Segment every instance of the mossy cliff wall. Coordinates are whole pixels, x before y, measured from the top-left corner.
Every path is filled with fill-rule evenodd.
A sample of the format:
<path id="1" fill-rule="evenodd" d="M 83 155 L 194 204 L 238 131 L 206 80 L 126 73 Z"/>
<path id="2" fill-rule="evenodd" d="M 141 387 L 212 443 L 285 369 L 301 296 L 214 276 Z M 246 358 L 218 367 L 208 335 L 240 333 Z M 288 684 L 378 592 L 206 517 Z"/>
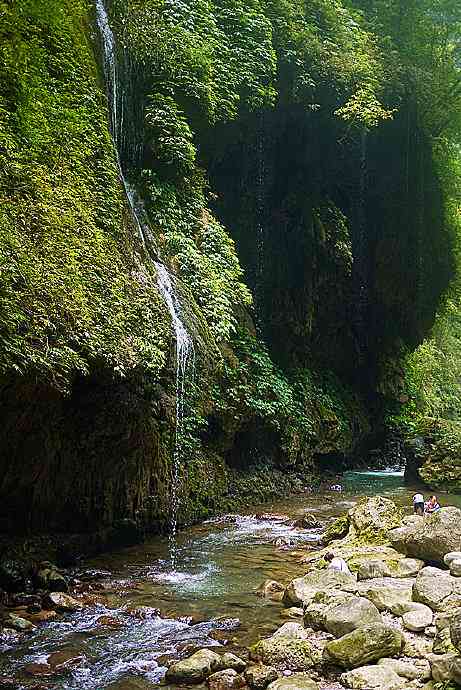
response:
<path id="1" fill-rule="evenodd" d="M 86 0 L 18 0 L 15 4 L 0 3 L 0 377 L 1 524 L 4 530 L 92 531 L 128 517 L 148 529 L 164 529 L 168 519 L 170 467 L 175 421 L 175 355 L 170 316 L 156 285 L 154 258 L 160 257 L 174 277 L 185 322 L 196 343 L 196 374 L 188 390 L 181 484 L 183 522 L 276 492 L 288 470 L 302 482 L 322 459 L 334 469 L 367 437 L 379 412 L 379 362 L 393 357 L 403 341 L 413 347 L 430 324 L 451 270 L 440 191 L 430 149 L 377 42 L 360 17 L 339 4 L 316 0 L 307 12 L 302 3 L 221 1 L 173 3 L 159 0 L 112 1 L 107 7 L 117 43 L 120 162 L 128 179 L 138 190 L 150 220 L 152 241 L 146 248 L 140 243 L 121 184 L 111 135 L 94 6 Z M 415 219 L 410 208 L 418 199 L 424 208 Z M 408 138 L 409 121 L 417 139 Z"/>

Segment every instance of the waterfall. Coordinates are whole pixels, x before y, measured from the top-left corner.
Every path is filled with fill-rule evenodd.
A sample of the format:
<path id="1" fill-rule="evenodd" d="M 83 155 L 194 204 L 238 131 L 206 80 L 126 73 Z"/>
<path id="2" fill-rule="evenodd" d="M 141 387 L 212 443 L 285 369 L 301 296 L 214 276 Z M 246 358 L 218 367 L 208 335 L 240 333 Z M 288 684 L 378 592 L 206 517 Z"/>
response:
<path id="1" fill-rule="evenodd" d="M 176 420 L 172 467 L 170 530 L 169 536 L 170 544 L 170 559 L 172 568 L 175 569 L 177 557 L 176 538 L 178 513 L 180 502 L 179 490 L 180 486 L 180 472 L 184 455 L 186 382 L 192 383 L 194 378 L 195 362 L 195 354 L 193 341 L 180 318 L 180 305 L 169 274 L 165 266 L 156 262 L 157 277 L 158 285 L 170 313 L 176 340 Z"/>
<path id="2" fill-rule="evenodd" d="M 176 342 L 176 381 L 175 385 L 176 405 L 175 431 L 171 474 L 170 533 L 169 538 L 171 567 L 175 570 L 177 557 L 176 537 L 180 496 L 181 467 L 184 456 L 186 388 L 193 382 L 195 365 L 195 354 L 193 341 L 181 319 L 181 310 L 179 300 L 169 273 L 164 264 L 154 260 L 157 277 L 157 284 L 170 314 Z M 144 247 L 147 251 L 152 248 L 152 235 L 144 206 L 135 189 L 125 178 L 120 157 L 120 143 L 123 137 L 124 120 L 123 93 L 119 88 L 116 53 L 115 38 L 110 26 L 106 9 L 103 0 L 96 0 L 96 18 L 102 41 L 104 58 L 104 72 L 108 97 L 110 118 L 110 126 L 120 176 L 130 208 L 132 217 Z"/>
<path id="3" fill-rule="evenodd" d="M 132 217 L 144 248 L 146 248 L 147 242 L 151 237 L 148 224 L 144 217 L 144 212 L 140 212 L 140 204 L 134 189 L 128 182 L 123 171 L 120 158 L 119 147 L 123 124 L 123 109 L 122 104 L 119 105 L 117 66 L 115 38 L 110 26 L 106 9 L 103 0 L 96 0 L 96 18 L 102 41 L 104 58 L 103 63 L 104 73 L 109 105 L 110 126 L 119 173 L 130 208 Z"/>

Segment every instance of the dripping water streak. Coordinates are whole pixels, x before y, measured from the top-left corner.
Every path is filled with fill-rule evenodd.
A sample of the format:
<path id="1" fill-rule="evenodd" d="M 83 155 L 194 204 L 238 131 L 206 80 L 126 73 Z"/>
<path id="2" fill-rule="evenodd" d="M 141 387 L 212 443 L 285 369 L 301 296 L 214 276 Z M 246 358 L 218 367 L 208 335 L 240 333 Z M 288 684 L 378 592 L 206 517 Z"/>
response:
<path id="1" fill-rule="evenodd" d="M 158 285 L 169 310 L 176 339 L 176 423 L 172 467 L 170 533 L 170 557 L 172 570 L 176 568 L 177 552 L 176 541 L 178 514 L 180 499 L 180 472 L 184 453 L 186 381 L 192 382 L 194 377 L 195 355 L 193 341 L 187 332 L 180 318 L 180 305 L 172 284 L 171 278 L 164 265 L 156 263 Z"/>
<path id="2" fill-rule="evenodd" d="M 176 537 L 179 505 L 180 471 L 184 453 L 186 384 L 193 382 L 195 363 L 195 355 L 193 342 L 180 317 L 180 304 L 169 274 L 165 266 L 155 261 L 158 288 L 164 299 L 171 317 L 176 340 L 176 415 L 171 484 L 170 543 L 170 558 L 173 570 L 175 569 L 177 556 Z M 110 26 L 103 0 L 96 0 L 96 14 L 104 51 L 104 71 L 110 111 L 110 124 L 119 172 L 129 204 L 132 216 L 143 244 L 146 249 L 146 240 L 151 240 L 151 231 L 142 201 L 124 176 L 121 164 L 119 146 L 123 136 L 124 111 L 123 102 L 126 96 L 118 83 L 115 38 Z"/>
<path id="3" fill-rule="evenodd" d="M 119 109 L 119 102 L 115 38 L 110 26 L 106 9 L 102 0 L 96 0 L 96 18 L 102 41 L 104 56 L 104 73 L 109 103 L 110 125 L 119 173 L 136 227 L 144 248 L 149 237 L 148 226 L 138 208 L 138 201 L 134 190 L 127 181 L 122 168 L 119 151 L 119 143 L 123 118 L 123 107 Z M 119 111 L 122 110 L 122 122 L 120 122 Z"/>

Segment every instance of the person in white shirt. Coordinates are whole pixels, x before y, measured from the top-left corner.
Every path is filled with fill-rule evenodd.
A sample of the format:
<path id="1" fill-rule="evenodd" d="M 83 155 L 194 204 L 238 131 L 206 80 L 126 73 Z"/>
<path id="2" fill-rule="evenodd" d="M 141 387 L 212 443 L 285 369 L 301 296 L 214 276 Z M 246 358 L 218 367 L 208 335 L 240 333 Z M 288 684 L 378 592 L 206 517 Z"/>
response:
<path id="1" fill-rule="evenodd" d="M 415 514 L 423 516 L 424 514 L 424 507 L 425 509 L 424 499 L 423 495 L 420 493 L 416 493 L 413 497 L 413 502 L 414 512 Z"/>
<path id="2" fill-rule="evenodd" d="M 350 575 L 352 574 L 345 560 L 339 557 L 335 557 L 333 553 L 330 552 L 324 555 L 324 560 L 329 563 L 328 568 L 334 570 L 345 573 Z"/>

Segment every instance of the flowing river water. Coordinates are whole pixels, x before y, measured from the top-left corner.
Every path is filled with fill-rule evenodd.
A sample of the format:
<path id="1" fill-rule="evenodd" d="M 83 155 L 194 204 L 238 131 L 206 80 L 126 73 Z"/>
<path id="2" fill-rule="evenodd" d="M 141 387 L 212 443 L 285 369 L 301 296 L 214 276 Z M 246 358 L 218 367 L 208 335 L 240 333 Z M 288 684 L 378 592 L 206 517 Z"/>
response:
<path id="1" fill-rule="evenodd" d="M 387 496 L 411 510 L 412 488 L 404 485 L 402 472 L 389 470 L 380 472 L 349 472 L 341 480 L 343 491 L 308 492 L 262 506 L 253 506 L 241 514 L 220 517 L 182 531 L 178 536 L 176 566 L 171 570 L 167 538 L 153 538 L 138 546 L 103 555 L 85 563 L 85 569 L 103 569 L 108 572 L 98 580 L 94 605 L 40 627 L 18 646 L 3 641 L 0 663 L 0 688 L 4 679 L 13 678 L 17 684 L 6 687 L 75 690 L 145 690 L 160 682 L 170 661 L 203 646 L 225 645 L 227 650 L 242 653 L 243 648 L 272 632 L 285 621 L 281 616 L 282 604 L 257 597 L 255 591 L 265 579 L 274 579 L 284 583 L 304 572 L 296 552 L 314 544 L 321 529 L 294 529 L 292 521 L 312 512 L 324 524 L 343 513 L 362 497 L 377 494 Z M 61 673 L 54 668 L 52 676 L 39 678 L 31 672 L 49 659 L 52 654 L 57 661 L 64 660 Z M 442 503 L 461 505 L 461 496 L 441 496 Z M 275 540 L 290 541 L 288 549 L 277 546 Z"/>

